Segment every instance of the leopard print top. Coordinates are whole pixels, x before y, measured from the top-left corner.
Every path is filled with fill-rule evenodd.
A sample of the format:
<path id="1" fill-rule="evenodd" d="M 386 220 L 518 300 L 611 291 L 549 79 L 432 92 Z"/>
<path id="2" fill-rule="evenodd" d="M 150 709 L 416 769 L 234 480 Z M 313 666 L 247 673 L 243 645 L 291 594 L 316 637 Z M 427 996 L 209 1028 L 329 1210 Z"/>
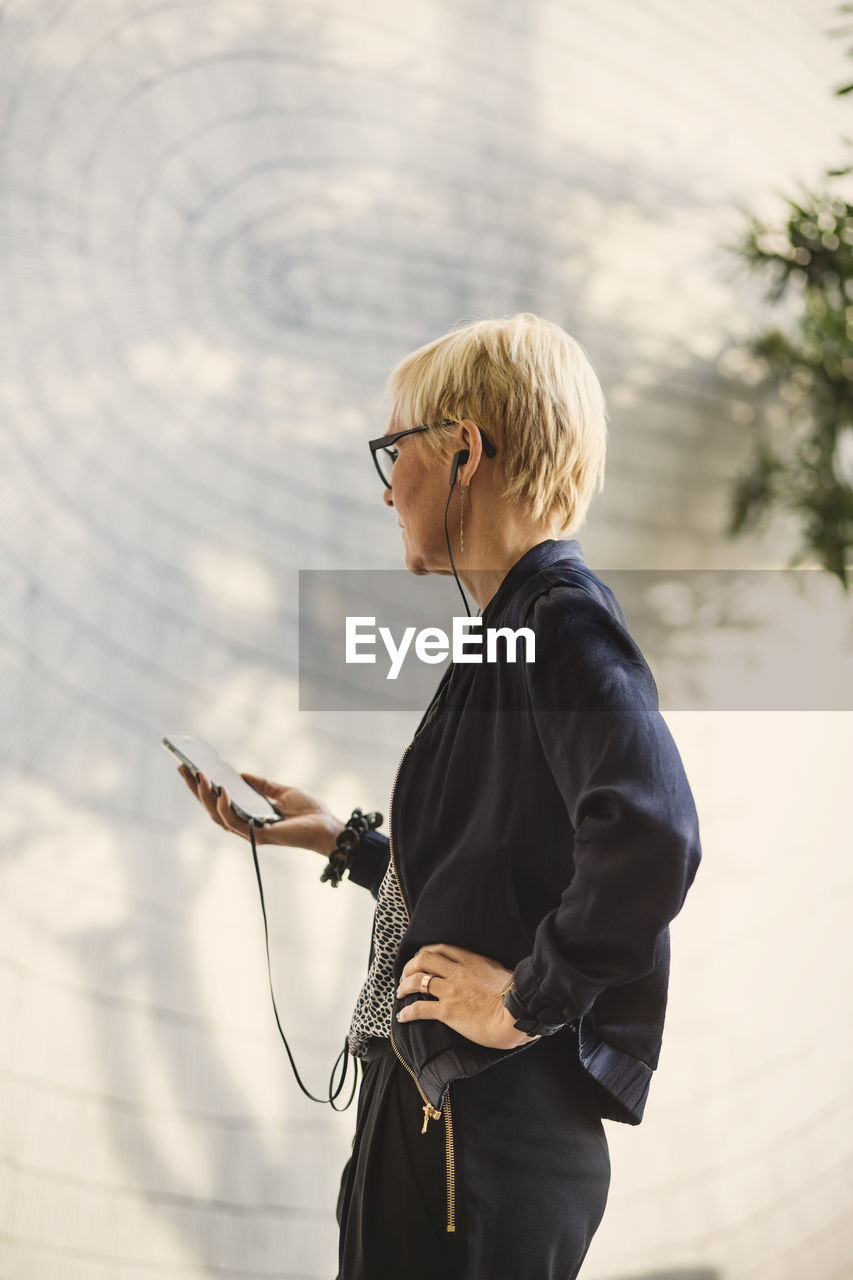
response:
<path id="1" fill-rule="evenodd" d="M 378 891 L 375 917 L 373 956 L 353 1013 L 348 1038 L 351 1053 L 357 1057 L 363 1057 L 368 1043 L 373 1036 L 389 1038 L 395 986 L 393 975 L 393 965 L 408 923 L 407 912 L 392 861 L 390 859 L 388 868 Z"/>
<path id="2" fill-rule="evenodd" d="M 374 922 L 374 940 L 373 955 L 365 982 L 358 998 L 352 1017 L 348 1040 L 351 1053 L 357 1057 L 363 1057 L 370 1039 L 376 1037 L 390 1038 L 395 986 L 393 975 L 393 966 L 408 923 L 408 914 L 393 864 L 389 858 L 389 864 L 377 894 L 377 905 Z M 447 668 L 416 732 L 415 737 L 434 716 L 446 695 L 453 669 L 452 665 Z"/>

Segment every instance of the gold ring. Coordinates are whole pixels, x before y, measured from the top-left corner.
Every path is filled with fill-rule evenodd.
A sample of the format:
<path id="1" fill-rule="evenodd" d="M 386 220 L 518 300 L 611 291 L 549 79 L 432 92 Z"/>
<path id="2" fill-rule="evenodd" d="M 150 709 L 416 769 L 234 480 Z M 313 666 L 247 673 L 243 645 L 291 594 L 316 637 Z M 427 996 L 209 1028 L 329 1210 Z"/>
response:
<path id="1" fill-rule="evenodd" d="M 426 994 L 430 994 L 429 987 L 430 982 L 435 975 L 423 972 L 420 984 L 420 991 Z"/>

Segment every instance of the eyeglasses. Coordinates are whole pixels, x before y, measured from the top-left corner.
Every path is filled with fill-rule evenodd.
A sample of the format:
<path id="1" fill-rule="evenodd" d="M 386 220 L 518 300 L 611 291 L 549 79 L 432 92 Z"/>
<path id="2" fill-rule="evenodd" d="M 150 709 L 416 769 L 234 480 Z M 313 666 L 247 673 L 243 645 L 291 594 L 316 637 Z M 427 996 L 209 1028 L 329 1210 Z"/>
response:
<path id="1" fill-rule="evenodd" d="M 426 431 L 437 425 L 444 426 L 456 425 L 456 420 L 445 419 L 435 424 L 423 424 L 416 427 L 400 431 L 369 441 L 369 448 L 384 488 L 391 488 L 391 476 L 393 465 L 398 455 L 398 450 L 393 447 L 396 441 L 404 436 Z M 483 430 L 478 427 L 482 439 L 484 451 L 489 458 L 494 458 L 497 452 L 496 447 Z"/>

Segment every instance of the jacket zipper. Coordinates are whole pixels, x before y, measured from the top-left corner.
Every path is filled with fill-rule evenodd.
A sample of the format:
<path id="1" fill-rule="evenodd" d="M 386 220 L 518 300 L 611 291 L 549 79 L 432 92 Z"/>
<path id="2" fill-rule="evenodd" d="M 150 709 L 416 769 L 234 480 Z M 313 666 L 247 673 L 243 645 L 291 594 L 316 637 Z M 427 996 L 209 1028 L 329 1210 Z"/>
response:
<path id="1" fill-rule="evenodd" d="M 445 1105 L 446 1186 L 447 1196 L 447 1232 L 455 1232 L 455 1170 L 453 1145 L 452 1119 L 448 1087 Z M 440 1120 L 443 1110 L 434 1108 L 421 1088 L 414 1071 L 403 1056 L 394 1039 L 393 1016 L 390 1031 L 391 1045 L 397 1058 L 408 1072 L 424 1102 L 423 1110 L 424 1116 L 422 1134 L 426 1133 L 430 1119 Z M 389 853 L 399 887 L 407 919 L 411 918 L 410 912 L 394 855 L 392 830 L 393 808 L 393 795 L 402 765 L 410 748 L 409 743 L 399 763 L 392 788 L 389 815 Z"/>
<path id="2" fill-rule="evenodd" d="M 420 1086 L 414 1071 L 406 1061 L 396 1044 L 393 1033 L 393 1017 L 390 1032 L 391 1044 L 396 1056 L 409 1073 L 424 1102 L 424 1120 L 422 1133 L 426 1133 L 429 1120 L 440 1118 L 441 1111 L 434 1108 L 427 1098 Z M 398 765 L 391 793 L 389 816 L 389 853 L 408 920 L 411 918 L 410 911 L 405 894 L 394 854 L 392 830 L 393 808 L 393 796 L 401 768 L 411 746 L 409 743 Z"/>
<path id="3" fill-rule="evenodd" d="M 446 1165 L 447 1206 L 447 1215 L 446 1232 L 455 1232 L 455 1171 L 451 1106 L 449 1085 L 444 1106 L 445 1120 Z"/>
<path id="4" fill-rule="evenodd" d="M 394 856 L 392 831 L 393 809 L 393 799 L 400 771 L 412 744 L 410 743 L 405 750 L 397 768 L 389 802 L 389 852 L 391 861 L 394 866 L 395 876 L 398 883 L 406 912 L 407 919 L 411 919 L 409 907 L 406 901 L 402 883 Z"/>
<path id="5" fill-rule="evenodd" d="M 439 1119 L 442 1113 L 440 1109 L 434 1108 L 423 1092 L 413 1070 L 402 1055 L 394 1040 L 392 1026 L 391 1033 L 391 1045 L 398 1059 L 409 1073 L 424 1102 L 424 1120 L 421 1133 L 426 1134 L 429 1119 Z"/>

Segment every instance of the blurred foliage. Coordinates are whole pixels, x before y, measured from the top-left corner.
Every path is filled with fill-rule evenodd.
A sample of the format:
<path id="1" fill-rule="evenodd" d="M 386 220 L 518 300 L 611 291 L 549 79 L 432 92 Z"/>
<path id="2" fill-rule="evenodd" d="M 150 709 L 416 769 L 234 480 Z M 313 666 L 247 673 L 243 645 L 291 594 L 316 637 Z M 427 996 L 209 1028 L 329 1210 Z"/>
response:
<path id="1" fill-rule="evenodd" d="M 733 485 L 728 532 L 732 536 L 757 528 L 774 512 L 787 512 L 797 519 L 804 543 L 793 564 L 813 558 L 839 578 L 845 590 L 850 590 L 848 567 L 853 539 L 853 205 L 833 191 L 853 170 L 852 165 L 826 171 L 826 191 L 816 195 L 804 189 L 797 199 L 787 198 L 785 225 L 772 227 L 752 217 L 736 251 L 752 269 L 768 277 L 770 302 L 786 301 L 784 325 L 767 330 L 746 345 L 759 369 L 766 412 L 759 416 L 751 464 Z M 853 92 L 853 81 L 834 91 L 840 96 Z M 850 23 L 832 34 L 850 34 Z M 843 5 L 840 11 L 853 14 L 853 5 Z"/>

